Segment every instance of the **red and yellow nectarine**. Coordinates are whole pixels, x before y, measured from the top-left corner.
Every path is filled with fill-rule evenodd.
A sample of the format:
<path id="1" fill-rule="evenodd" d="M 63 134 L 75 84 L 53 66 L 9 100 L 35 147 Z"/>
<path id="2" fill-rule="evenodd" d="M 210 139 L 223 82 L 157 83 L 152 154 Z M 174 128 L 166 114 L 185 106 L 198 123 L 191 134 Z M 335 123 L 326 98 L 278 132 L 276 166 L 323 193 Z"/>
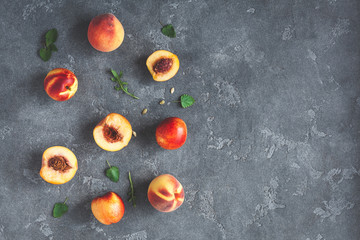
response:
<path id="1" fill-rule="evenodd" d="M 93 214 L 97 220 L 103 224 L 108 225 L 119 222 L 123 216 L 124 214 L 125 209 L 124 204 L 120 196 L 117 194 L 113 192 L 109 192 L 104 195 L 100 197 L 94 198 L 91 204 L 91 209 Z"/>
<path id="2" fill-rule="evenodd" d="M 73 96 L 76 92 L 78 87 L 78 81 L 74 73 L 67 69 L 63 68 L 57 68 L 52 70 L 47 74 L 47 75 L 44 80 L 44 88 L 47 94 L 53 99 L 57 101 L 65 101 L 73 97 Z"/>
<path id="3" fill-rule="evenodd" d="M 150 203 L 153 207 L 159 211 L 164 212 L 170 212 L 175 210 L 181 206 L 184 200 L 185 194 L 182 186 L 180 182 L 173 176 L 169 174 L 163 174 L 153 179 L 149 186 L 148 191 L 148 199 Z"/>
<path id="4" fill-rule="evenodd" d="M 172 150 L 179 148 L 185 143 L 187 136 L 187 127 L 185 123 L 182 119 L 175 117 L 171 117 L 164 120 L 157 126 L 156 131 L 156 140 L 159 145 L 163 148 L 165 149 Z"/>

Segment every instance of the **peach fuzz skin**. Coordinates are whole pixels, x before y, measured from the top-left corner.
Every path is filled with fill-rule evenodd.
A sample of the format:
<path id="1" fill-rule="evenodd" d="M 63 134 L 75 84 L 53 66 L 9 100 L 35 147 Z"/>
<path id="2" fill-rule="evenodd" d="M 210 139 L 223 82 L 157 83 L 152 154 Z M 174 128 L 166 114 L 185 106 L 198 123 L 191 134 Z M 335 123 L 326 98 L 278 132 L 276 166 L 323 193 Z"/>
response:
<path id="1" fill-rule="evenodd" d="M 74 73 L 67 69 L 63 68 L 58 68 L 51 70 L 47 75 L 44 80 L 44 88 L 47 94 L 53 99 L 57 101 L 65 101 L 73 97 L 76 92 L 78 88 L 78 81 Z"/>
<path id="2" fill-rule="evenodd" d="M 103 52 L 109 52 L 113 51 L 119 47 L 122 43 L 124 39 L 124 29 L 122 25 L 118 19 L 112 14 L 108 13 L 109 14 L 104 14 L 94 17 L 91 21 L 88 28 L 88 39 L 91 45 L 97 50 Z"/>
<path id="3" fill-rule="evenodd" d="M 175 210 L 181 206 L 184 200 L 185 196 L 183 188 L 180 182 L 173 176 L 169 174 L 163 174 L 153 179 L 149 186 L 148 191 L 148 199 L 150 203 L 153 207 L 159 211 L 164 212 L 171 212 Z"/>
<path id="4" fill-rule="evenodd" d="M 124 204 L 120 196 L 117 194 L 113 192 L 109 192 L 104 195 L 93 199 L 92 203 L 91 204 L 91 209 L 93 214 L 97 220 L 103 224 L 108 225 L 119 222 L 123 216 L 124 215 L 124 211 L 125 209 Z"/>
<path id="5" fill-rule="evenodd" d="M 42 157 L 42 166 L 40 172 L 40 176 L 47 182 L 53 184 L 63 184 L 69 181 L 73 178 L 77 171 L 78 167 L 77 159 L 73 152 L 66 147 L 58 146 L 54 146 L 45 150 Z"/>
<path id="6" fill-rule="evenodd" d="M 186 142 L 187 134 L 187 128 L 185 122 L 181 119 L 176 117 L 172 117 L 164 120 L 158 125 L 156 129 L 156 134 L 155 132 L 157 142 L 161 147 L 165 149 L 172 150 L 179 148 Z"/>

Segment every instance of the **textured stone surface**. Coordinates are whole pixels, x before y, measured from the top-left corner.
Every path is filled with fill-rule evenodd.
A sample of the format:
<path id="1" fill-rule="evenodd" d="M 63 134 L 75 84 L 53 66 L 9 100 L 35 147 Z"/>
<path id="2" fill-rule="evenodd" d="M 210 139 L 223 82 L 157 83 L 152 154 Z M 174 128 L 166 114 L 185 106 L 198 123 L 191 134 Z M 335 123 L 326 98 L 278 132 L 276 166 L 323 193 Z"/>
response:
<path id="1" fill-rule="evenodd" d="M 359 170 L 360 96 L 359 77 L 360 63 L 359 0 L 324 0 L 210 1 L 200 0 L 178 1 L 91 1 L 61 1 L 27 0 L 23 1 L 2 1 L 0 11 L 0 68 L 2 83 L 0 90 L 0 150 L 2 154 L 0 172 L 0 239 L 128 239 L 287 239 L 310 240 L 360 239 L 360 181 Z M 78 157 L 79 169 L 73 180 L 66 184 L 58 186 L 47 184 L 39 176 L 42 152 L 53 144 L 69 147 Z M 92 135 L 92 128 L 110 112 L 120 113 L 128 118 L 137 134 L 126 148 L 114 153 L 104 151 L 95 144 Z M 125 216 L 120 223 L 110 226 L 101 225 L 92 215 L 90 205 L 92 198 L 112 189 L 125 199 L 128 188 L 127 171 L 132 172 L 137 198 L 136 209 L 126 202 Z M 110 53 L 102 53 L 93 49 L 87 41 L 87 27 L 92 17 L 107 12 L 114 13 L 125 27 L 125 41 L 119 49 Z M 171 173 L 184 185 L 186 201 L 176 212 L 165 214 L 153 210 L 146 197 L 147 186 L 154 177 L 163 173 Z M 79 91 L 68 102 L 55 102 L 43 91 L 43 80 L 49 70 L 62 66 L 74 71 L 79 80 Z M 188 140 L 180 150 L 166 151 L 157 146 L 154 136 L 155 127 L 162 119 L 174 115 L 185 120 L 189 128 Z M 157 49 L 170 50 L 179 56 L 181 67 L 175 78 L 163 83 L 153 82 L 145 66 L 146 57 Z M 58 49 L 49 62 L 43 63 L 37 54 L 46 31 L 55 27 L 59 30 Z M 129 89 L 142 99 L 136 100 L 113 89 L 114 83 L 110 81 L 109 67 L 124 72 L 124 79 L 129 82 Z M 198 102 L 188 109 L 182 109 L 175 103 L 167 104 L 184 93 L 192 94 Z M 64 200 L 68 196 L 69 212 L 60 219 L 54 219 L 51 215 L 53 204 Z M 106 160 L 120 167 L 120 183 L 113 183 L 105 177 Z M 160 34 L 161 23 L 173 23 L 178 38 L 170 39 Z M 149 108 L 148 115 L 141 115 L 142 108 Z M 170 87 L 175 87 L 175 94 L 170 94 Z M 167 100 L 165 105 L 158 104 L 161 99 Z"/>

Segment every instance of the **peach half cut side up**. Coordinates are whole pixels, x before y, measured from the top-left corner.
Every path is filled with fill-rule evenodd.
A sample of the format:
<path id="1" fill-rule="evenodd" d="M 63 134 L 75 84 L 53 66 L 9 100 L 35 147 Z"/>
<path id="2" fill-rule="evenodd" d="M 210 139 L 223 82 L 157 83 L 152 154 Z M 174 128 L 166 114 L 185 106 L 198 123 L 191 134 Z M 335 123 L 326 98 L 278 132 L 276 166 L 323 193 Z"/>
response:
<path id="1" fill-rule="evenodd" d="M 178 57 L 174 54 L 168 51 L 164 50 L 158 50 L 151 54 L 148 58 L 146 62 L 147 67 L 150 73 L 155 81 L 160 81 L 160 82 L 169 80 L 170 79 L 175 76 L 178 71 L 180 66 Z"/>
<path id="2" fill-rule="evenodd" d="M 132 128 L 130 122 L 123 116 L 117 113 L 110 113 L 94 128 L 93 133 L 94 139 L 98 146 L 103 149 L 107 151 L 118 151 L 127 146 L 132 136 Z"/>
<path id="3" fill-rule="evenodd" d="M 40 172 L 40 176 L 47 182 L 53 184 L 63 184 L 71 180 L 75 175 L 78 168 L 77 158 L 72 151 L 65 147 L 59 146 L 54 146 L 45 150 L 42 157 L 42 166 Z"/>

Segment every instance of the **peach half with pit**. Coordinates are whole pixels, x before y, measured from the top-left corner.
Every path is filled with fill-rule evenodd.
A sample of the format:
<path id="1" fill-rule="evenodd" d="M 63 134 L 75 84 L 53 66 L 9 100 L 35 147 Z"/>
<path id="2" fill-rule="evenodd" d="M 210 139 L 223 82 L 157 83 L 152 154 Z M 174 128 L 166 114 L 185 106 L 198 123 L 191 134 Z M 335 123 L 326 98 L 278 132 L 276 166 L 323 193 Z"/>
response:
<path id="1" fill-rule="evenodd" d="M 160 82 L 169 80 L 170 79 L 175 76 L 178 71 L 180 66 L 178 57 L 174 54 L 168 51 L 164 50 L 158 50 L 151 54 L 148 58 L 146 62 L 147 67 L 150 73 L 155 81 L 160 81 Z"/>
<path id="2" fill-rule="evenodd" d="M 184 200 L 185 196 L 183 188 L 180 182 L 173 176 L 169 174 L 163 174 L 153 179 L 148 188 L 148 199 L 150 203 L 153 207 L 159 211 L 164 212 L 171 212 L 175 210 L 181 206 Z"/>
<path id="3" fill-rule="evenodd" d="M 113 51 L 119 47 L 122 43 L 124 39 L 124 29 L 120 21 L 113 14 L 107 13 L 94 17 L 89 24 L 87 36 L 90 43 L 96 50 L 104 52 L 109 52 Z"/>
<path id="4" fill-rule="evenodd" d="M 58 68 L 51 70 L 47 75 L 44 80 L 44 88 L 47 94 L 53 99 L 57 101 L 64 101 L 68 100 L 73 97 L 76 92 L 78 88 L 78 82 L 77 78 L 73 72 L 67 69 L 63 68 Z"/>
<path id="5" fill-rule="evenodd" d="M 47 182 L 53 184 L 63 184 L 71 180 L 74 176 L 78 168 L 77 158 L 72 151 L 65 147 L 61 146 L 54 146 L 45 150 L 42 157 L 42 166 L 40 172 L 40 176 Z"/>
<path id="6" fill-rule="evenodd" d="M 117 113 L 110 113 L 94 128 L 93 133 L 94 139 L 98 146 L 103 149 L 107 151 L 118 151 L 127 146 L 132 136 L 132 128 L 130 122 L 123 116 Z"/>

